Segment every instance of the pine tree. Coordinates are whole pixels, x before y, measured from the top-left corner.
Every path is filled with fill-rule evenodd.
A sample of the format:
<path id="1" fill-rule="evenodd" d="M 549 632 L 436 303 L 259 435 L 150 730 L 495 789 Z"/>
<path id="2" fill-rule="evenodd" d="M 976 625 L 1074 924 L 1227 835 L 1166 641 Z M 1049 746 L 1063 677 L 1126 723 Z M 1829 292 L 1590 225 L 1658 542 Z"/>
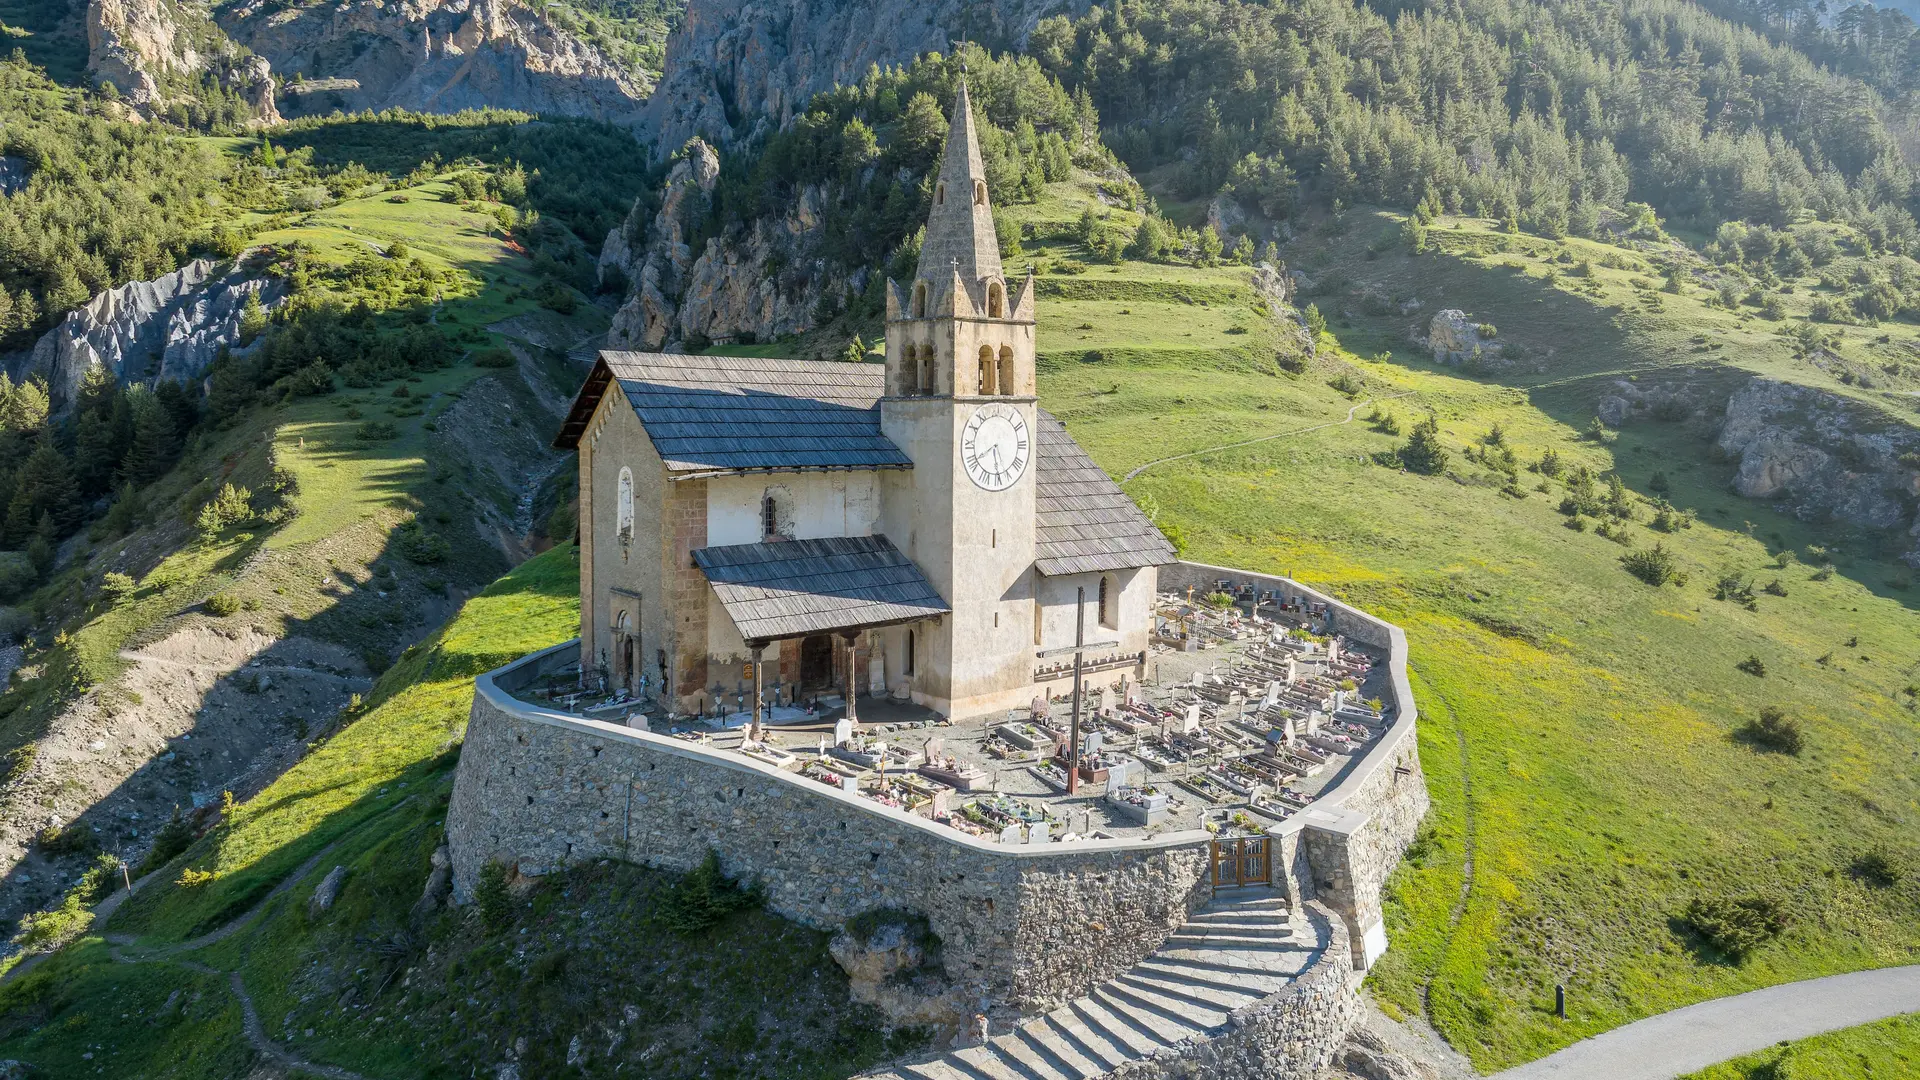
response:
<path id="1" fill-rule="evenodd" d="M 179 449 L 177 436 L 171 418 L 153 393 L 140 388 L 128 394 L 132 415 L 132 434 L 131 443 L 121 464 L 122 479 L 141 485 L 149 483 L 163 475 L 171 465 Z"/>
<path id="2" fill-rule="evenodd" d="M 1446 469 L 1449 457 L 1448 453 L 1440 443 L 1437 419 L 1432 413 L 1415 424 L 1410 433 L 1408 441 L 1397 453 L 1403 466 L 1410 471 L 1427 475 L 1438 474 Z"/>

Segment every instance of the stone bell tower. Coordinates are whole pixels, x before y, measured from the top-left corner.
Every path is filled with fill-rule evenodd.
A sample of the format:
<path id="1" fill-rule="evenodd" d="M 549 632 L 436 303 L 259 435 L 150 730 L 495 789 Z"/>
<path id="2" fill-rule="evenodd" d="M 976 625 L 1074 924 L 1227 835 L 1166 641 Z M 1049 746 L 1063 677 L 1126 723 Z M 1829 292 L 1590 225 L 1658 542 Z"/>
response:
<path id="1" fill-rule="evenodd" d="M 886 530 L 949 602 L 953 613 L 915 633 L 914 696 L 942 711 L 962 713 L 1026 703 L 1033 682 L 1034 572 L 1036 497 L 1035 283 L 1030 273 L 1014 295 L 1003 272 L 974 115 L 963 79 L 935 184 L 918 271 L 907 285 L 889 281 L 886 323 L 886 395 L 881 404 L 883 430 L 916 464 L 892 482 L 905 489 L 887 493 Z"/>

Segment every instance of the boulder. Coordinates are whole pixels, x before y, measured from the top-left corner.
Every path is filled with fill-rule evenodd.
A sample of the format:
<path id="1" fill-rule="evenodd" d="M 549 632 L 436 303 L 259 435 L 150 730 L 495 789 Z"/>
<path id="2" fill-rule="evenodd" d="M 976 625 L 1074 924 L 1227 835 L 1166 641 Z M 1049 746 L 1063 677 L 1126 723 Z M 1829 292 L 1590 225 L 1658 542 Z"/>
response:
<path id="1" fill-rule="evenodd" d="M 1435 314 L 1429 325 L 1427 342 L 1436 363 L 1459 364 L 1498 350 L 1499 346 L 1482 337 L 1476 323 L 1464 312 L 1458 309 L 1444 309 Z"/>
<path id="2" fill-rule="evenodd" d="M 1770 499 L 1805 521 L 1837 520 L 1871 529 L 1920 529 L 1907 507 L 1920 493 L 1920 432 L 1859 402 L 1826 391 L 1756 376 L 1731 396 L 1716 444 L 1738 465 L 1732 488 L 1744 497 Z M 1905 557 L 1910 561 L 1920 559 L 1919 545 Z"/>
<path id="3" fill-rule="evenodd" d="M 330 910 L 337 899 L 344 882 L 346 871 L 344 866 L 335 866 L 321 881 L 310 898 L 308 908 L 310 917 L 316 918 Z"/>

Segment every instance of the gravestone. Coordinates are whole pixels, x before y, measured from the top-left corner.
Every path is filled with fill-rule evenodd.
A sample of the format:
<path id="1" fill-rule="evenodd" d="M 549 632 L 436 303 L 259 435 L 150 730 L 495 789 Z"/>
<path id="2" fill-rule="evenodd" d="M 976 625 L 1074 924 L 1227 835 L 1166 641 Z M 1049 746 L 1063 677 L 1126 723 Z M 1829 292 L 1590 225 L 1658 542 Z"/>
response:
<path id="1" fill-rule="evenodd" d="M 1336 637 L 1328 644 L 1328 659 L 1330 664 L 1336 664 L 1340 662 L 1341 648 L 1341 639 Z"/>
<path id="2" fill-rule="evenodd" d="M 1021 827 L 1017 825 L 1011 825 L 1004 828 L 999 835 L 999 842 L 1003 844 L 1017 845 L 1022 843 L 1023 839 Z"/>
<path id="3" fill-rule="evenodd" d="M 935 790 L 931 801 L 930 816 L 936 820 L 950 817 L 950 792 L 945 789 Z"/>
<path id="4" fill-rule="evenodd" d="M 876 655 L 869 660 L 869 694 L 876 699 L 886 694 L 887 689 L 884 657 Z"/>
<path id="5" fill-rule="evenodd" d="M 1282 685 L 1278 680 L 1270 680 L 1267 684 L 1262 704 L 1263 708 L 1270 708 L 1278 704 L 1281 695 Z"/>
<path id="6" fill-rule="evenodd" d="M 834 745 L 843 746 L 850 742 L 854 733 L 854 724 L 852 720 L 844 718 L 836 722 L 834 730 Z"/>
<path id="7" fill-rule="evenodd" d="M 1083 748 L 1084 754 L 1089 756 L 1097 754 L 1101 751 L 1104 745 L 1104 732 L 1089 732 L 1083 738 L 1084 747 Z"/>
<path id="8" fill-rule="evenodd" d="M 851 794 L 858 794 L 858 781 L 856 777 L 843 775 L 841 778 L 841 790 L 846 793 Z"/>
<path id="9" fill-rule="evenodd" d="M 1099 714 L 1104 717 L 1112 717 L 1116 710 L 1116 697 L 1112 687 L 1102 688 L 1099 707 Z"/>
<path id="10" fill-rule="evenodd" d="M 932 736 L 925 742 L 924 751 L 926 763 L 931 764 L 944 758 L 945 750 L 943 736 Z"/>
<path id="11" fill-rule="evenodd" d="M 1046 844 L 1049 839 L 1049 824 L 1043 820 L 1029 825 L 1027 843 L 1032 844 Z"/>
<path id="12" fill-rule="evenodd" d="M 1201 705 L 1198 701 L 1187 704 L 1183 717 L 1181 733 L 1190 734 L 1198 730 L 1201 725 Z"/>

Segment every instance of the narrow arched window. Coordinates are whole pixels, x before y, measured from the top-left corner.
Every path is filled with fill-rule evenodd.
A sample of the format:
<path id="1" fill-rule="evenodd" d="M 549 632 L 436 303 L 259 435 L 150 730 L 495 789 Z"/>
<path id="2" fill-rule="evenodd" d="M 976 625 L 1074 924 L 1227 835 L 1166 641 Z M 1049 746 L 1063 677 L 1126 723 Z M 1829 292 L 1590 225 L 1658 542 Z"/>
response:
<path id="1" fill-rule="evenodd" d="M 619 473 L 617 496 L 617 534 L 621 540 L 630 540 L 633 536 L 634 520 L 633 476 L 630 468 L 623 467 Z"/>
<path id="2" fill-rule="evenodd" d="M 921 376 L 921 394 L 932 395 L 937 393 L 937 365 L 935 349 L 930 345 L 922 345 Z"/>
<path id="3" fill-rule="evenodd" d="M 1044 606 L 1037 593 L 1037 575 L 1036 578 L 1036 593 L 1033 605 L 1033 645 L 1038 646 L 1044 645 Z"/>
<path id="4" fill-rule="evenodd" d="M 987 188 L 984 181 L 979 180 L 974 180 L 974 204 L 977 206 L 985 206 L 987 202 Z"/>
<path id="5" fill-rule="evenodd" d="M 1116 628 L 1115 610 L 1117 606 L 1117 597 L 1112 596 L 1112 580 L 1110 576 L 1104 575 L 1100 578 L 1098 590 L 1098 616 L 1100 625 L 1105 628 L 1112 629 Z"/>
<path id="6" fill-rule="evenodd" d="M 1005 395 L 1013 395 L 1020 392 L 1014 369 L 1014 352 L 1009 346 L 1003 346 L 999 353 L 998 393 Z"/>
<path id="7" fill-rule="evenodd" d="M 913 291 L 910 312 L 912 318 L 924 318 L 927 313 L 927 286 L 925 281 L 915 283 Z"/>
<path id="8" fill-rule="evenodd" d="M 761 509 L 761 517 L 763 528 L 763 538 L 771 538 L 780 535 L 778 525 L 778 508 L 776 499 L 771 493 L 763 494 Z"/>
<path id="9" fill-rule="evenodd" d="M 985 395 L 991 395 L 996 393 L 995 384 L 995 369 L 994 354 L 991 346 L 982 346 L 979 359 L 978 393 Z"/>
<path id="10" fill-rule="evenodd" d="M 905 642 L 905 652 L 903 668 L 903 675 L 911 676 L 915 674 L 916 666 L 916 655 L 917 641 L 915 631 L 909 630 L 906 635 Z"/>
<path id="11" fill-rule="evenodd" d="M 944 182 L 936 186 L 935 199 L 936 205 L 944 205 L 945 189 Z"/>
<path id="12" fill-rule="evenodd" d="M 1005 318 L 1005 296 L 1003 286 L 998 282 L 994 282 L 989 285 L 988 294 L 988 315 L 992 318 Z"/>

